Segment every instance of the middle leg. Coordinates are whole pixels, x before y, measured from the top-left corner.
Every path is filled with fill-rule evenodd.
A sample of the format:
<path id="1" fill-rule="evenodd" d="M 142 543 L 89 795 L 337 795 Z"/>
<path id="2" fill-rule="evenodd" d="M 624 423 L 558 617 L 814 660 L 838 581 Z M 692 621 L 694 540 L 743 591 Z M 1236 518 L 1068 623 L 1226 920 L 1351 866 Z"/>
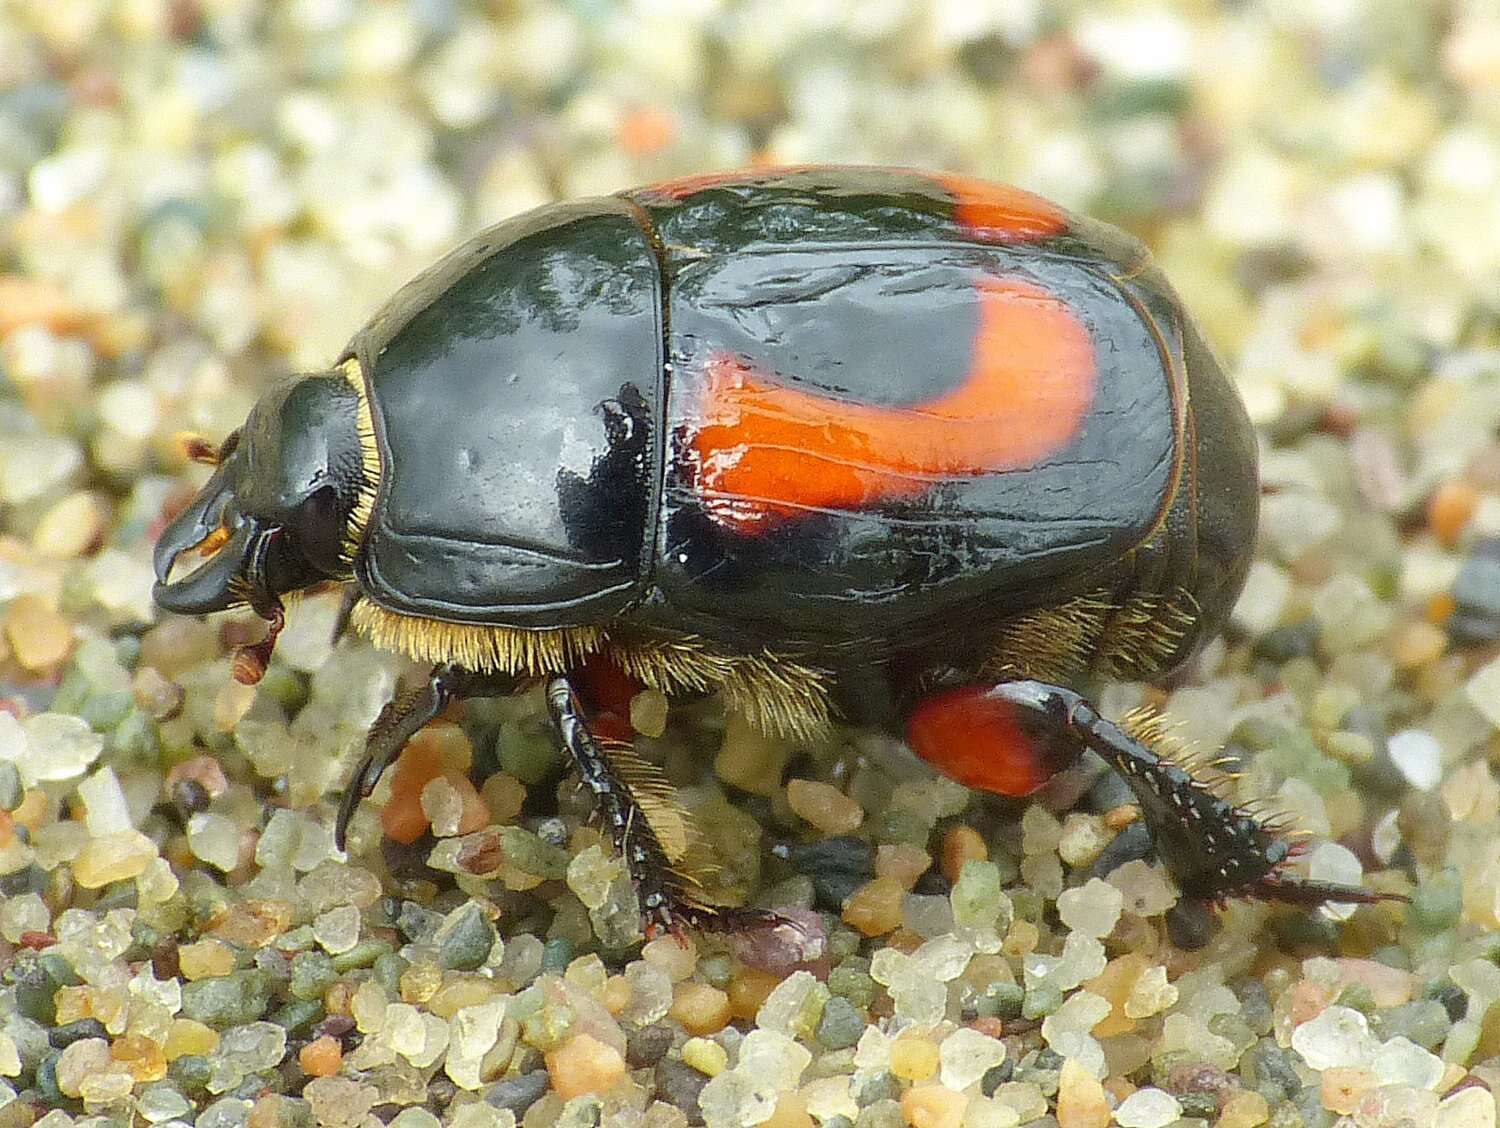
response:
<path id="1" fill-rule="evenodd" d="M 566 675 L 549 680 L 546 691 L 549 710 L 560 739 L 610 830 L 612 843 L 622 856 L 639 895 L 648 937 L 664 931 L 678 934 L 684 927 L 707 931 L 731 931 L 786 923 L 777 913 L 762 910 L 712 905 L 704 899 L 702 886 L 683 863 L 693 833 L 686 814 L 676 803 L 671 785 L 655 767 L 636 757 L 627 742 L 602 740 L 590 726 L 577 690 Z"/>

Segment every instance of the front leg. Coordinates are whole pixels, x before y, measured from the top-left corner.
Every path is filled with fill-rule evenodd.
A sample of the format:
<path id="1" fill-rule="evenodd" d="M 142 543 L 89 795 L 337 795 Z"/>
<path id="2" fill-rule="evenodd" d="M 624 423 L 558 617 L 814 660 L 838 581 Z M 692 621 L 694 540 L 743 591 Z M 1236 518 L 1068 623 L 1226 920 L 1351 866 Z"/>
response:
<path id="1" fill-rule="evenodd" d="M 1211 789 L 1188 770 L 1120 726 L 1102 717 L 1088 701 L 1072 690 L 1030 679 L 939 690 L 918 702 L 907 719 L 907 741 L 917 754 L 968 786 L 1015 796 L 1029 794 L 1090 748 L 1126 780 L 1138 800 L 1158 854 L 1186 896 L 1209 902 L 1242 895 L 1314 906 L 1329 901 L 1368 903 L 1393 897 L 1335 883 L 1306 880 L 1284 866 L 1294 853 L 1294 843 Z"/>
<path id="2" fill-rule="evenodd" d="M 452 664 L 434 666 L 423 684 L 400 694 L 385 705 L 368 731 L 364 754 L 352 776 L 341 801 L 335 825 L 335 841 L 338 848 L 344 851 L 348 825 L 359 804 L 372 793 L 384 771 L 417 732 L 436 717 L 453 701 L 472 696 L 504 694 L 514 688 L 515 679 L 476 673 Z"/>
<path id="3" fill-rule="evenodd" d="M 636 886 L 649 937 L 664 931 L 679 935 L 684 926 L 701 930 L 734 931 L 751 927 L 784 924 L 784 919 L 775 913 L 752 909 L 712 906 L 703 899 L 701 886 L 683 864 L 694 832 L 684 811 L 676 803 L 671 785 L 654 766 L 636 757 L 627 742 L 602 740 L 592 731 L 575 688 L 566 676 L 558 676 L 547 683 L 547 704 L 560 740 L 571 757 L 583 784 L 589 789 Z"/>

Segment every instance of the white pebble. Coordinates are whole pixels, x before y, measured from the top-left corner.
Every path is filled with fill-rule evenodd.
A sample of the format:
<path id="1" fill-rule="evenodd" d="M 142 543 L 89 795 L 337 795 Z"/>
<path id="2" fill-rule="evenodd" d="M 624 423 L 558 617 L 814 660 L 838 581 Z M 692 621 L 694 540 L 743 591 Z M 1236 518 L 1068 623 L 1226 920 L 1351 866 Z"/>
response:
<path id="1" fill-rule="evenodd" d="M 757 1014 L 757 1025 L 764 1030 L 795 1037 L 805 1032 L 802 1028 L 811 1009 L 809 1005 L 820 996 L 826 1001 L 827 989 L 809 972 L 802 970 L 793 973 L 769 993 Z M 668 979 L 668 993 L 670 997 L 670 980 Z"/>
<path id="2" fill-rule="evenodd" d="M 1348 849 L 1334 842 L 1324 842 L 1315 847 L 1308 856 L 1308 873 L 1312 880 L 1357 886 L 1363 881 L 1363 870 L 1359 859 Z M 1356 910 L 1356 904 L 1329 902 L 1323 906 L 1321 911 L 1335 919 L 1347 919 Z"/>
<path id="3" fill-rule="evenodd" d="M 1389 605 L 1380 600 L 1363 580 L 1349 574 L 1338 574 L 1325 583 L 1312 597 L 1311 610 L 1321 630 L 1321 645 L 1330 652 L 1342 653 L 1372 644 L 1389 626 L 1393 615 Z"/>
<path id="4" fill-rule="evenodd" d="M 313 923 L 313 933 L 318 943 L 329 953 L 335 955 L 351 950 L 359 940 L 361 919 L 359 909 L 352 905 L 340 905 L 316 917 Z"/>
<path id="5" fill-rule="evenodd" d="M 1103 1047 L 1089 1032 L 1111 1012 L 1110 1001 L 1084 989 L 1073 995 L 1053 1014 L 1043 1020 L 1042 1034 L 1049 1047 L 1062 1057 L 1075 1060 L 1096 1078 L 1103 1078 L 1108 1073 Z"/>
<path id="6" fill-rule="evenodd" d="M 444 1063 L 444 1070 L 453 1081 L 463 1089 L 476 1090 L 484 1083 L 481 1071 L 482 1059 L 496 1044 L 504 1014 L 505 1000 L 493 1000 L 460 1009 L 450 1025 L 450 1047 Z"/>
<path id="7" fill-rule="evenodd" d="M 1162 1012 L 1177 1002 L 1179 994 L 1178 986 L 1167 981 L 1167 969 L 1159 964 L 1147 968 L 1131 988 L 1124 1005 L 1124 1013 L 1131 1018 L 1146 1018 Z"/>
<path id="8" fill-rule="evenodd" d="M 804 1072 L 811 1063 L 813 1054 L 793 1038 L 780 1032 L 766 1029 L 757 1029 L 749 1032 L 741 1044 L 736 1069 L 754 1078 L 758 1084 L 772 1087 L 777 1091 L 789 1091 L 797 1087 Z"/>
<path id="9" fill-rule="evenodd" d="M 1292 582 L 1287 572 L 1269 561 L 1256 561 L 1249 570 L 1243 590 L 1232 611 L 1231 617 L 1236 626 L 1252 637 L 1259 637 L 1269 632 L 1279 623 L 1292 589 Z"/>
<path id="10" fill-rule="evenodd" d="M 414 1106 L 403 1109 L 389 1122 L 390 1128 L 440 1128 L 440 1122 L 434 1114 L 426 1110 Z"/>
<path id="11" fill-rule="evenodd" d="M 776 1092 L 767 1090 L 739 1071 L 732 1068 L 709 1080 L 700 1093 L 699 1106 L 705 1124 L 710 1128 L 735 1128 L 740 1125 L 758 1124 L 770 1118 L 775 1109 Z"/>
<path id="12" fill-rule="evenodd" d="M 924 942 L 911 956 L 911 970 L 914 975 L 925 978 L 929 977 L 940 982 L 948 982 L 954 980 L 964 972 L 973 956 L 973 947 L 959 937 L 948 935 Z"/>
<path id="13" fill-rule="evenodd" d="M 1365 1015 L 1351 1008 L 1336 1005 L 1328 1007 L 1317 1016 L 1295 1028 L 1291 1038 L 1292 1047 L 1303 1059 L 1310 1068 L 1320 1071 L 1333 1067 L 1343 1066 L 1368 1068 L 1379 1045 L 1370 1031 Z"/>
<path id="14" fill-rule="evenodd" d="M 104 740 L 79 717 L 57 713 L 42 713 L 27 719 L 21 726 L 24 732 L 24 753 L 16 763 L 23 780 L 29 788 L 39 781 L 54 781 L 72 779 L 81 775 L 97 758 L 102 750 Z M 11 746 L 4 734 L 0 732 L 0 742 Z M 0 750 L 0 755 L 8 756 L 7 752 Z"/>
<path id="15" fill-rule="evenodd" d="M 112 768 L 106 765 L 77 785 L 77 792 L 86 809 L 85 822 L 91 836 L 98 837 L 133 829 L 125 794 Z"/>
<path id="16" fill-rule="evenodd" d="M 17 943 L 25 932 L 46 932 L 51 922 L 51 913 L 42 899 L 36 892 L 26 892 L 0 900 L 0 936 L 12 943 Z"/>
<path id="17" fill-rule="evenodd" d="M 209 812 L 198 812 L 189 819 L 187 830 L 188 843 L 193 855 L 225 872 L 233 870 L 239 861 L 240 828 L 227 816 Z"/>
<path id="18" fill-rule="evenodd" d="M 1374 1055 L 1372 1070 L 1386 1085 L 1399 1084 L 1421 1089 L 1434 1089 L 1442 1079 L 1444 1072 L 1444 1061 L 1402 1036 L 1398 1035 L 1383 1043 Z"/>
<path id="19" fill-rule="evenodd" d="M 1121 892 L 1126 910 L 1141 916 L 1153 916 L 1163 914 L 1177 902 L 1177 893 L 1159 866 L 1154 866 L 1141 859 L 1134 859 L 1115 869 L 1109 876 L 1108 883 Z"/>
<path id="20" fill-rule="evenodd" d="M 1115 1119 L 1120 1128 L 1162 1128 L 1178 1119 L 1182 1113 L 1182 1106 L 1173 1096 L 1157 1088 L 1147 1087 L 1138 1090 L 1123 1101 L 1115 1111 Z"/>
<path id="21" fill-rule="evenodd" d="M 137 1109 L 146 1121 L 153 1124 L 184 1117 L 192 1111 L 192 1104 L 168 1083 L 153 1084 L 144 1089 L 136 1099 Z"/>
<path id="22" fill-rule="evenodd" d="M 1371 845 L 1376 858 L 1381 862 L 1387 864 L 1391 862 L 1402 843 L 1402 834 L 1398 822 L 1400 809 L 1392 809 L 1378 820 L 1371 832 Z"/>
<path id="23" fill-rule="evenodd" d="M 960 1027 L 948 1035 L 939 1046 L 941 1084 L 959 1093 L 982 1079 L 986 1072 L 1005 1061 L 1006 1054 L 1005 1044 L 997 1039 L 967 1027 Z"/>
<path id="24" fill-rule="evenodd" d="M 286 1055 L 287 1038 L 285 1029 L 273 1023 L 258 1021 L 223 1031 L 217 1052 L 219 1056 L 233 1060 L 247 1073 L 276 1068 Z"/>
<path id="25" fill-rule="evenodd" d="M 1387 742 L 1387 751 L 1392 761 L 1408 782 L 1414 787 L 1424 791 L 1431 790 L 1440 782 L 1442 773 L 1441 748 L 1431 733 L 1421 729 L 1404 729 L 1392 735 Z"/>
<path id="26" fill-rule="evenodd" d="M 1054 984 L 1066 991 L 1087 980 L 1094 978 L 1103 972 L 1107 961 L 1104 948 L 1098 939 L 1076 933 L 1070 933 L 1065 940 L 1060 960 L 1052 977 Z"/>
<path id="27" fill-rule="evenodd" d="M 1488 1090 L 1478 1087 L 1468 1087 L 1447 1097 L 1440 1102 L 1433 1128 L 1496 1128 L 1496 1109 L 1494 1097 Z"/>
<path id="28" fill-rule="evenodd" d="M 1057 909 L 1062 922 L 1073 932 L 1096 938 L 1108 936 L 1118 922 L 1125 899 L 1119 889 L 1098 878 L 1092 878 L 1083 886 L 1066 890 L 1057 898 Z"/>
<path id="29" fill-rule="evenodd" d="M 1465 694 L 1473 705 L 1495 728 L 1500 728 L 1500 657 L 1479 668 L 1465 683 Z"/>

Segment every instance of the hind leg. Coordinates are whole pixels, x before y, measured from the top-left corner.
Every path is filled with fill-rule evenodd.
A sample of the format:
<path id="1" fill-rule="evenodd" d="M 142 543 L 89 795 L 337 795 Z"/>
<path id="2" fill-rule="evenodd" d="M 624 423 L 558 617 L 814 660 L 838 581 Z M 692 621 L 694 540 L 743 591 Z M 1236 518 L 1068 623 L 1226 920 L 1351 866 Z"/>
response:
<path id="1" fill-rule="evenodd" d="M 1293 847 L 1289 840 L 1219 795 L 1181 766 L 1157 753 L 1150 745 L 1102 716 L 1077 692 L 1033 679 L 940 689 L 919 700 L 906 717 L 907 742 L 919 756 L 967 786 L 1013 796 L 1030 794 L 1089 749 L 1124 777 L 1137 798 L 1157 852 L 1185 895 L 1210 902 L 1241 895 L 1315 906 L 1326 901 L 1370 902 L 1386 898 L 1355 887 L 1303 879 L 1284 869 Z"/>

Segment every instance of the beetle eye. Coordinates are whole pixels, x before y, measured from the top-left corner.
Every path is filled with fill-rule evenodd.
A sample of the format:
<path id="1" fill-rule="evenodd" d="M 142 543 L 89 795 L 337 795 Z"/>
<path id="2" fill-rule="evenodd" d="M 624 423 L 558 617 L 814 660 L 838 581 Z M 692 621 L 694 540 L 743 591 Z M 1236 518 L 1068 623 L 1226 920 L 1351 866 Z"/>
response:
<path id="1" fill-rule="evenodd" d="M 341 514 L 334 486 L 326 485 L 316 490 L 296 507 L 287 523 L 287 531 L 297 552 L 316 569 L 326 574 L 334 574 L 339 570 L 344 521 Z"/>

